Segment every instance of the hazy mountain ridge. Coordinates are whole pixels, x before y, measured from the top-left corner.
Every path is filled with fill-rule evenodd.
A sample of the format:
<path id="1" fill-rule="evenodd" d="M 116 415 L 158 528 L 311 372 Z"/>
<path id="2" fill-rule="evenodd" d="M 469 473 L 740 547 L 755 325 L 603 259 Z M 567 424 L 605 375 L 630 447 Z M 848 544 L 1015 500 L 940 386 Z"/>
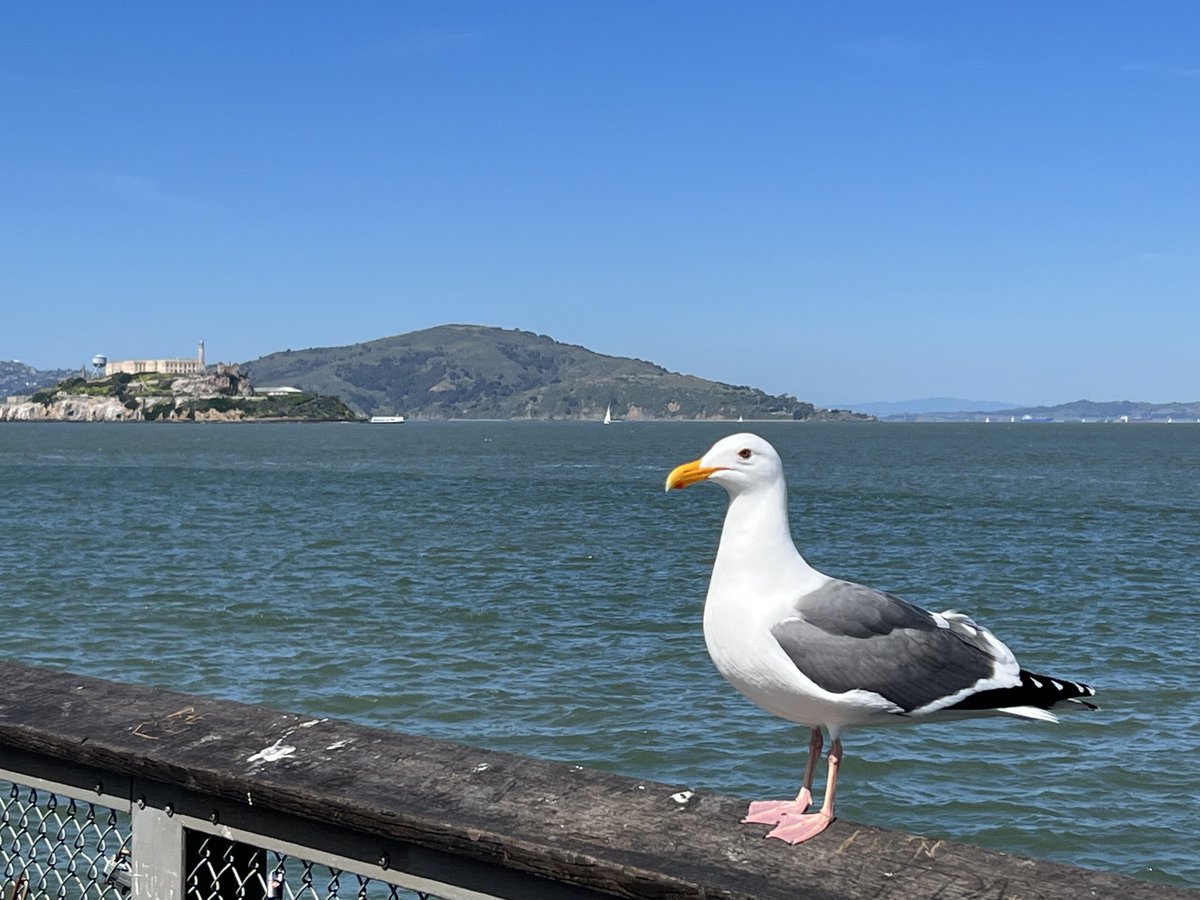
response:
<path id="1" fill-rule="evenodd" d="M 772 395 L 748 386 L 730 385 L 672 372 L 644 360 L 609 356 L 531 332 L 474 325 L 446 325 L 348 346 L 282 351 L 240 365 L 257 386 L 290 384 L 311 391 L 339 396 L 366 414 L 400 414 L 413 419 L 483 418 L 599 419 L 610 404 L 615 417 L 633 419 L 747 418 L 802 419 L 830 416 L 789 395 Z"/>
<path id="2" fill-rule="evenodd" d="M 21 362 L 15 361 L 0 361 L 0 399 L 10 396 L 20 396 L 32 394 L 37 389 L 51 386 L 77 373 L 78 370 L 57 369 L 53 370 L 40 370 Z"/>
<path id="3" fill-rule="evenodd" d="M 1173 418 L 1180 419 L 1200 419 L 1200 401 L 1186 402 L 1156 403 L 1124 400 L 1118 401 L 1091 401 L 1082 399 L 1077 401 L 1047 407 L 1043 406 L 1020 408 L 1008 411 L 1011 415 L 1041 417 L 1049 416 L 1061 420 L 1086 419 L 1115 419 L 1126 416 L 1131 420 L 1138 419 L 1152 420 Z"/>
<path id="4" fill-rule="evenodd" d="M 1097 421 L 1200 421 L 1200 401 L 1187 402 L 1155 403 L 1139 401 L 1091 401 L 1084 399 L 1056 405 L 949 411 L 933 411 L 891 414 L 884 417 L 886 421 L 983 421 L 990 418 L 998 421 L 1006 419 L 1064 422 Z"/>
<path id="5" fill-rule="evenodd" d="M 982 400 L 972 400 L 950 397 L 931 397 L 899 401 L 877 401 L 858 403 L 839 404 L 847 408 L 881 417 L 901 415 L 940 413 L 989 412 L 1019 408 L 1022 404 L 1004 401 Z"/>

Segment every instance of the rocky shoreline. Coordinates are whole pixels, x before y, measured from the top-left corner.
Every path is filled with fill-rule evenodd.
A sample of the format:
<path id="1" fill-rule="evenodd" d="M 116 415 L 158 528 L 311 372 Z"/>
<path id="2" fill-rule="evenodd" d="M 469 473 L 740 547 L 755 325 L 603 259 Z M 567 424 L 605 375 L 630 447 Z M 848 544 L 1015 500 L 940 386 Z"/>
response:
<path id="1" fill-rule="evenodd" d="M 140 409 L 129 410 L 118 398 L 71 397 L 45 404 L 29 400 L 14 403 L 10 402 L 0 405 L 0 422 L 41 421 L 114 422 L 119 421 L 141 421 L 144 417 Z"/>
<path id="2" fill-rule="evenodd" d="M 280 394 L 259 395 L 234 366 L 219 366 L 212 372 L 197 375 L 173 376 L 151 373 L 136 376 L 121 374 L 94 379 L 71 378 L 26 397 L 11 397 L 0 406 L 0 422 L 127 422 L 350 421 L 358 421 L 362 418 L 337 398 L 296 391 Z"/>

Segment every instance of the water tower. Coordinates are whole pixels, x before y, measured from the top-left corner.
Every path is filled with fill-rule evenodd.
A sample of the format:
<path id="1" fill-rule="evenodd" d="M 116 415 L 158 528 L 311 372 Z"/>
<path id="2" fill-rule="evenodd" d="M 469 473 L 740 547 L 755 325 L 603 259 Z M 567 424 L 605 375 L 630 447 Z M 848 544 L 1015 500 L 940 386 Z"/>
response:
<path id="1" fill-rule="evenodd" d="M 103 354 L 95 354 L 92 359 L 92 373 L 93 377 L 104 377 L 107 363 L 107 356 Z"/>

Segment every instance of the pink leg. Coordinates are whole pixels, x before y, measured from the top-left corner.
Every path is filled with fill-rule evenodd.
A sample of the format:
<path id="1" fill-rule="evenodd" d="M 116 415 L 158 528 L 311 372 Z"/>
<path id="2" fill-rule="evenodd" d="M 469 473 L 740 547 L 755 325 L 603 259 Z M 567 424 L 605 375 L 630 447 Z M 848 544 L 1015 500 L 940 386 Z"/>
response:
<path id="1" fill-rule="evenodd" d="M 840 739 L 834 738 L 827 756 L 827 778 L 825 796 L 821 810 L 815 814 L 801 815 L 785 814 L 780 824 L 766 836 L 779 839 L 792 844 L 801 843 L 821 833 L 834 821 L 834 802 L 837 778 L 842 752 Z"/>
<path id="2" fill-rule="evenodd" d="M 778 825 L 782 820 L 784 815 L 800 815 L 806 812 L 812 803 L 811 789 L 814 777 L 816 762 L 820 757 L 823 740 L 820 728 L 813 728 L 811 732 L 808 757 L 805 770 L 803 785 L 794 801 L 755 801 L 750 804 L 746 817 L 741 822 L 748 823 Z"/>

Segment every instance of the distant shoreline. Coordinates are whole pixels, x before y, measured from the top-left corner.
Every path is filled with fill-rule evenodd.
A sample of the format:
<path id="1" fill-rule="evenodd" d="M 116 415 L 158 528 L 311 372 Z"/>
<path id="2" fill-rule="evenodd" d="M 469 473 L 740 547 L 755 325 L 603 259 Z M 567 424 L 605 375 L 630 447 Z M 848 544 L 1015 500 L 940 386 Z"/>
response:
<path id="1" fill-rule="evenodd" d="M 617 428 L 626 427 L 685 425 L 742 426 L 780 425 L 815 427 L 844 426 L 858 427 L 877 425 L 886 427 L 907 426 L 1010 426 L 1088 426 L 1121 425 L 1145 426 L 1200 425 L 1200 421 L 1189 419 L 1169 421 L 1165 419 L 1132 420 L 1128 422 L 1089 420 L 1064 420 L 1029 422 L 954 420 L 931 419 L 916 421 L 892 419 L 879 419 L 864 421 L 814 421 L 783 419 L 735 420 L 707 419 L 639 419 L 620 423 Z M 189 420 L 101 420 L 42 418 L 38 419 L 0 419 L 0 425 L 62 425 L 66 426 L 103 425 L 123 426 L 130 425 L 201 426 L 208 425 L 230 426 L 245 425 L 331 425 L 354 426 L 370 424 L 368 419 L 332 419 L 264 418 Z M 515 424 L 528 425 L 548 425 L 601 426 L 600 422 L 588 419 L 538 419 L 516 418 L 510 419 L 427 418 L 406 420 L 406 425 L 446 426 Z"/>

